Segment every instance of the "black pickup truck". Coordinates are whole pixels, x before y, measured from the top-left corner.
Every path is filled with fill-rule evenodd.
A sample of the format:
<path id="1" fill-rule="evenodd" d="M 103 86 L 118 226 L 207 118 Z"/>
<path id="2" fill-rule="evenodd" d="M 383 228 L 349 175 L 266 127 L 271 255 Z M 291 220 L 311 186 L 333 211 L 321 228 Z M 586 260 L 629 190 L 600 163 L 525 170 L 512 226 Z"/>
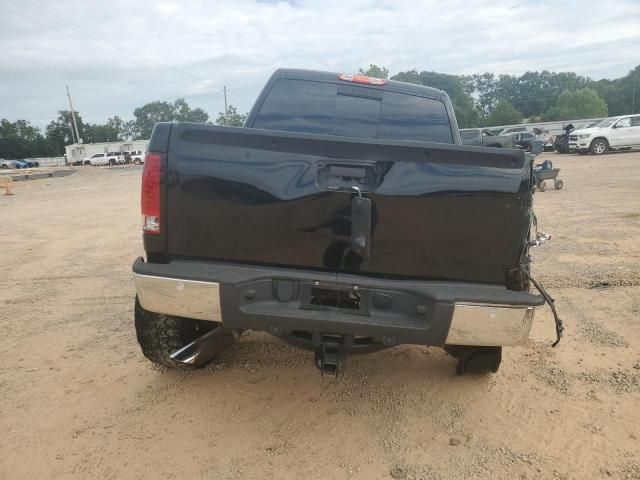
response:
<path id="1" fill-rule="evenodd" d="M 458 359 L 458 373 L 498 370 L 502 346 L 522 344 L 528 337 L 536 306 L 542 305 L 546 297 L 529 293 L 528 257 L 533 181 L 531 160 L 523 151 L 462 146 L 452 105 L 446 93 L 431 88 L 363 76 L 287 69 L 276 71 L 261 92 L 242 129 L 190 123 L 158 123 L 154 128 L 144 165 L 142 184 L 143 239 L 146 259 L 138 258 L 133 266 L 136 290 L 135 323 L 142 351 L 151 361 L 168 366 L 196 367 L 204 364 L 236 340 L 244 329 L 265 331 L 284 340 L 315 351 L 315 364 L 324 372 L 336 372 L 346 353 L 366 352 L 402 344 L 439 346 Z"/>

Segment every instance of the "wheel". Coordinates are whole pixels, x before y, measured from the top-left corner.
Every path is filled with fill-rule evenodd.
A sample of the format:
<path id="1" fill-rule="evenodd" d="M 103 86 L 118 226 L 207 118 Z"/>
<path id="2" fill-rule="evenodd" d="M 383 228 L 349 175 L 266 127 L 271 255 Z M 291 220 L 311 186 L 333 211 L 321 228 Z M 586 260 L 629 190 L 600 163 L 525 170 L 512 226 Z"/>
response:
<path id="1" fill-rule="evenodd" d="M 469 346 L 447 345 L 443 348 L 447 353 L 458 360 L 457 371 L 457 375 L 495 373 L 498 371 L 501 361 L 502 347 Z"/>
<path id="2" fill-rule="evenodd" d="M 592 154 L 600 155 L 604 153 L 609 149 L 609 145 L 606 139 L 602 138 L 597 138 L 592 141 L 589 150 Z"/>
<path id="3" fill-rule="evenodd" d="M 110 159 L 109 161 L 109 165 L 111 166 L 115 166 L 117 162 L 116 161 L 115 159 Z"/>
<path id="4" fill-rule="evenodd" d="M 203 321 L 155 313 L 143 309 L 136 295 L 135 306 L 135 327 L 138 342 L 145 357 L 157 364 L 173 368 L 194 369 L 194 366 L 174 361 L 170 355 L 218 326 L 215 322 Z"/>
<path id="5" fill-rule="evenodd" d="M 4 164 L 0 166 L 0 168 L 4 169 L 8 169 L 9 168 L 8 165 Z"/>
<path id="6" fill-rule="evenodd" d="M 136 165 L 140 165 L 142 163 L 140 159 L 134 159 L 134 162 L 132 162 Z"/>
<path id="7" fill-rule="evenodd" d="M 546 183 L 545 181 L 541 181 L 538 185 L 538 189 L 542 192 L 546 191 Z"/>
<path id="8" fill-rule="evenodd" d="M 563 188 L 563 181 L 558 179 L 554 181 L 554 188 L 557 190 L 559 190 Z"/>

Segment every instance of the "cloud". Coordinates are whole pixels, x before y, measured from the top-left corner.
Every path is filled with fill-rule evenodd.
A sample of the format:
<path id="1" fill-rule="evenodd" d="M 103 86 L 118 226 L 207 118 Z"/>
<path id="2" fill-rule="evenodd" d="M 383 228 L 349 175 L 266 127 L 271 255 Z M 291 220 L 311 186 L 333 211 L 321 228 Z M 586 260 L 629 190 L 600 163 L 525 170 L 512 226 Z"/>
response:
<path id="1" fill-rule="evenodd" d="M 204 0 L 151 2 L 134 0 L 84 1 L 3 0 L 0 9 L 0 115 L 12 119 L 25 118 L 41 126 L 56 116 L 56 110 L 68 108 L 64 85 L 71 86 L 75 106 L 88 122 L 101 122 L 113 114 L 130 119 L 135 108 L 151 100 L 172 100 L 181 96 L 215 116 L 223 107 L 222 85 L 230 86 L 230 101 L 242 111 L 248 110 L 271 72 L 281 66 L 352 72 L 371 63 L 383 64 L 393 73 L 414 68 L 451 73 L 477 73 L 487 71 L 516 74 L 529 70 L 574 71 L 597 78 L 622 76 L 640 61 L 640 10 L 636 0 L 620 1 L 609 5 L 591 0 L 566 0 L 561 7 L 554 2 L 509 0 L 500 5 L 488 0 L 419 1 L 413 0 L 328 0 L 260 1 Z"/>

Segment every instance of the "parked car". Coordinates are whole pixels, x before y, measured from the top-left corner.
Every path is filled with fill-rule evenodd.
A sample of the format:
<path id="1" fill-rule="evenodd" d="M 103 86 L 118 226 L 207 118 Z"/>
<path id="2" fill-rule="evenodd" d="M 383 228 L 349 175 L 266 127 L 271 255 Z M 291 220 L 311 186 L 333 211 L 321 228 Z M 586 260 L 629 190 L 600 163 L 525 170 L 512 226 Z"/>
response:
<path id="1" fill-rule="evenodd" d="M 525 127 L 512 127 L 501 130 L 498 135 L 504 135 L 521 132 L 525 132 L 529 130 Z"/>
<path id="2" fill-rule="evenodd" d="M 29 164 L 26 161 L 22 160 L 14 160 L 15 164 L 15 168 L 20 169 L 24 169 L 29 168 Z"/>
<path id="3" fill-rule="evenodd" d="M 537 140 L 535 135 L 532 133 L 524 131 L 526 132 L 515 132 L 508 134 L 513 137 L 513 139 L 515 146 L 529 152 L 533 149 L 533 142 Z"/>
<path id="4" fill-rule="evenodd" d="M 152 133 L 142 175 L 141 202 L 145 256 L 134 261 L 133 270 L 136 291 L 135 326 L 143 354 L 153 362 L 170 367 L 191 368 L 204 365 L 237 339 L 244 329 L 261 330 L 315 352 L 315 364 L 323 372 L 334 373 L 347 353 L 370 351 L 402 344 L 441 346 L 458 360 L 458 373 L 498 370 L 502 346 L 523 344 L 527 340 L 536 307 L 551 297 L 529 294 L 529 255 L 533 182 L 531 155 L 516 149 L 481 149 L 462 145 L 453 108 L 447 93 L 429 87 L 357 75 L 288 69 L 275 71 L 256 101 L 243 128 L 187 123 L 156 123 Z"/>
<path id="5" fill-rule="evenodd" d="M 602 154 L 610 150 L 625 149 L 629 149 L 635 147 L 640 147 L 640 115 L 626 115 L 607 118 L 593 127 L 572 131 L 569 136 L 569 148 L 574 150 L 581 154 L 591 153 L 598 155 Z"/>
<path id="6" fill-rule="evenodd" d="M 39 167 L 39 162 L 25 159 L 15 160 L 10 160 L 0 159 L 1 163 L 1 169 L 15 168 L 19 169 Z"/>
<path id="7" fill-rule="evenodd" d="M 496 135 L 485 129 L 479 128 L 473 128 L 471 129 L 460 129 L 461 141 L 463 145 L 470 145 L 491 147 L 498 148 L 515 148 L 514 137 L 511 135 Z"/>
<path id="8" fill-rule="evenodd" d="M 557 135 L 554 140 L 553 148 L 556 152 L 564 154 L 565 153 L 570 153 L 576 150 L 571 150 L 569 146 L 569 136 L 572 131 L 582 129 L 591 128 L 601 123 L 603 119 L 600 119 L 595 121 L 580 125 L 576 127 L 572 124 L 565 125 L 563 129 L 565 133 Z"/>
<path id="9" fill-rule="evenodd" d="M 126 157 L 125 152 L 108 152 L 107 155 L 111 158 L 115 158 L 116 160 L 116 164 L 122 165 L 126 163 Z M 110 164 L 112 165 L 111 161 Z"/>
<path id="10" fill-rule="evenodd" d="M 89 158 L 85 158 L 83 161 L 83 165 L 101 166 L 108 165 L 113 166 L 119 164 L 124 164 L 125 158 L 123 154 L 118 152 L 110 152 L 108 153 L 100 153 L 96 154 Z"/>
<path id="11" fill-rule="evenodd" d="M 16 168 L 16 162 L 17 161 L 13 160 L 0 159 L 0 168 L 3 169 L 12 169 Z"/>
<path id="12" fill-rule="evenodd" d="M 575 128 L 573 124 L 569 124 L 562 127 L 565 133 L 556 135 L 553 145 L 553 149 L 557 152 L 562 154 L 569 153 L 569 135 Z"/>

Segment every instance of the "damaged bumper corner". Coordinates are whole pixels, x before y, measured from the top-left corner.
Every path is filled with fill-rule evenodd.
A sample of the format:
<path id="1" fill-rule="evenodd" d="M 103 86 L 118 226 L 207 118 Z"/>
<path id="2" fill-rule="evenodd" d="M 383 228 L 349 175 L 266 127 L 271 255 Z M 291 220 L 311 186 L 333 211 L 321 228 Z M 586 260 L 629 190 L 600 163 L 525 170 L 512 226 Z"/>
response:
<path id="1" fill-rule="evenodd" d="M 491 305 L 463 303 L 456 303 L 446 343 L 453 345 L 480 346 L 511 346 L 520 345 L 526 342 L 532 325 L 535 313 L 535 307 L 529 306 Z"/>

